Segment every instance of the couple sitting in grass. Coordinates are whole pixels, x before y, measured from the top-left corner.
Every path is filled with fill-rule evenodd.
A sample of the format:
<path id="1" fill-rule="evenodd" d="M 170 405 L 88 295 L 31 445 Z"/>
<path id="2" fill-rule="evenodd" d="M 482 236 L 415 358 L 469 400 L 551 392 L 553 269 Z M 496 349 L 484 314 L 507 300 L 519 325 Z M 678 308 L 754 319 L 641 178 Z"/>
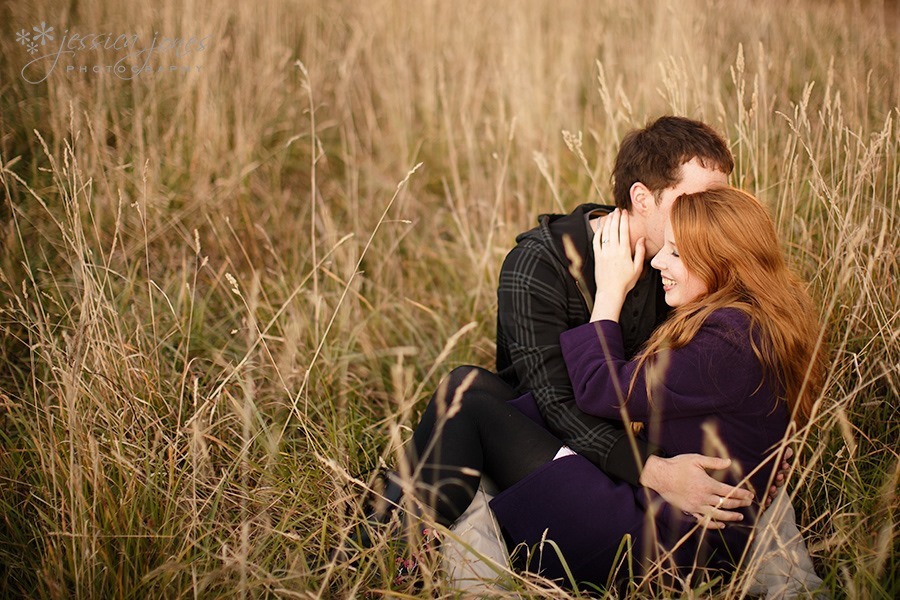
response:
<path id="1" fill-rule="evenodd" d="M 705 124 L 678 117 L 664 117 L 624 138 L 613 172 L 615 207 L 581 205 L 568 215 L 542 216 L 540 226 L 519 236 L 502 267 L 498 293 L 497 374 L 474 367 L 457 367 L 434 394 L 413 434 L 403 471 L 413 474 L 407 485 L 390 477 L 385 494 L 395 504 L 404 488 L 442 524 L 450 526 L 466 512 L 484 476 L 499 490 L 490 505 L 510 550 L 515 566 L 550 578 L 598 585 L 643 574 L 682 577 L 695 570 L 728 580 L 746 552 L 753 527 L 785 478 L 783 443 L 789 428 L 807 422 L 822 386 L 823 368 L 816 311 L 802 284 L 787 269 L 771 218 L 756 198 L 725 184 L 734 162 L 724 140 Z M 391 509 L 370 516 L 383 521 Z"/>

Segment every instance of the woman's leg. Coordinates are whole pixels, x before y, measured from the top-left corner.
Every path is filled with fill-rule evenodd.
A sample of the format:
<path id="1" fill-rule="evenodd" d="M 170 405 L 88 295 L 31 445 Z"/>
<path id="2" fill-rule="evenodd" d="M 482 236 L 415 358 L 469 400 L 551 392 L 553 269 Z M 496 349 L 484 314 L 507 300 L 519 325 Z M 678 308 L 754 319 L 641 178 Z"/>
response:
<path id="1" fill-rule="evenodd" d="M 479 485 L 482 473 L 491 479 L 501 490 L 508 488 L 539 467 L 552 460 L 563 443 L 506 402 L 518 396 L 514 390 L 493 373 L 476 367 L 461 367 L 454 370 L 433 396 L 414 433 L 410 461 L 416 475 L 417 496 L 434 510 L 439 521 L 448 525 L 457 519 L 469 506 Z"/>

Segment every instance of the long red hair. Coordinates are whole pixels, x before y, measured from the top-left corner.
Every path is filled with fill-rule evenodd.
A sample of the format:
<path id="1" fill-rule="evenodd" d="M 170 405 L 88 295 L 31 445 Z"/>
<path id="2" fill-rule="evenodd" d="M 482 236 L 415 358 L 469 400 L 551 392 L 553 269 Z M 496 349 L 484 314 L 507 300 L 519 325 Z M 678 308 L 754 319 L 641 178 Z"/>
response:
<path id="1" fill-rule="evenodd" d="M 750 343 L 768 376 L 773 376 L 780 386 L 795 421 L 802 425 L 811 417 L 813 405 L 821 390 L 824 376 L 824 354 L 821 347 L 819 316 L 804 286 L 786 265 L 773 222 L 760 202 L 750 194 L 733 188 L 720 188 L 681 196 L 674 201 L 670 217 L 674 237 L 685 266 L 708 286 L 709 294 L 674 310 L 666 322 L 655 331 L 641 355 L 638 372 L 659 362 L 666 349 L 683 347 L 694 337 L 712 311 L 727 307 L 737 308 L 748 314 L 751 320 Z M 647 377 L 648 392 L 652 391 L 652 377 Z"/>

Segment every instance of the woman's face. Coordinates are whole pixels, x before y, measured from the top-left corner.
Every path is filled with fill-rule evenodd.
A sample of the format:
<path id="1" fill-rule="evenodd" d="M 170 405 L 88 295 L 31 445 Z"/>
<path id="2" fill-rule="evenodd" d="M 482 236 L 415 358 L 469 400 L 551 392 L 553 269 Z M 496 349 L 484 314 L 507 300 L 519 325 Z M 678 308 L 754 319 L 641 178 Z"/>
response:
<path id="1" fill-rule="evenodd" d="M 679 255 L 672 231 L 671 223 L 666 223 L 664 237 L 664 245 L 651 262 L 651 266 L 660 271 L 665 294 L 665 302 L 672 307 L 678 307 L 693 301 L 707 294 L 708 289 L 705 283 L 687 268 Z"/>

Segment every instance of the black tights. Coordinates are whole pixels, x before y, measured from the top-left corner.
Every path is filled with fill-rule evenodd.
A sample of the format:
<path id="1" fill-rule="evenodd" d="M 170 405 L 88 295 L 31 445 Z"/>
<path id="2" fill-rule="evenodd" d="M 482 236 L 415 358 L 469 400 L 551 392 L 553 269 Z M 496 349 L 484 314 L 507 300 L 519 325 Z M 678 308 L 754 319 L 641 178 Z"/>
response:
<path id="1" fill-rule="evenodd" d="M 453 523 L 467 508 L 473 499 L 483 474 L 503 490 L 512 486 L 534 470 L 552 460 L 563 443 L 506 402 L 519 396 L 514 389 L 493 373 L 476 367 L 458 367 L 446 378 L 431 399 L 414 433 L 410 456 L 411 466 L 416 474 L 417 497 L 436 512 L 437 520 L 445 525 Z"/>

